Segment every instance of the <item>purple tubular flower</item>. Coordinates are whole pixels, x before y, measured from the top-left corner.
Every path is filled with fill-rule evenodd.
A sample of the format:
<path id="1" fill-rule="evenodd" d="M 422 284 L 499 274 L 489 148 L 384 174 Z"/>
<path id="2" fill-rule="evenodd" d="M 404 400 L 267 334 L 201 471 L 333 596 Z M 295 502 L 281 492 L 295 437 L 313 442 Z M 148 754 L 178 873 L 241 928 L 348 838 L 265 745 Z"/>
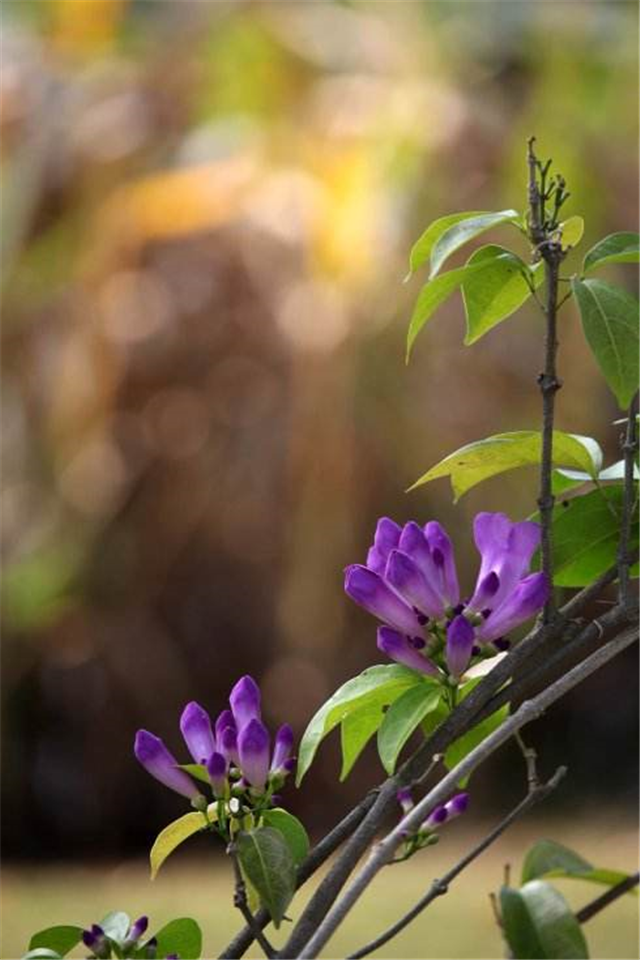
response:
<path id="1" fill-rule="evenodd" d="M 540 541 L 540 528 L 537 523 L 526 521 L 513 523 L 504 513 L 483 513 L 478 514 L 474 521 L 474 539 L 482 560 L 474 593 L 469 603 L 470 608 L 479 612 L 486 608 L 497 609 L 512 591 L 529 568 L 532 556 Z"/>
<path id="2" fill-rule="evenodd" d="M 231 710 L 225 709 L 219 715 L 215 723 L 215 736 L 216 742 L 218 742 L 224 730 L 229 727 L 235 730 L 236 726 L 234 718 Z"/>
<path id="3" fill-rule="evenodd" d="M 271 773 L 288 773 L 285 765 L 290 755 L 293 745 L 294 738 L 292 729 L 288 724 L 284 724 L 278 730 L 275 737 L 273 756 L 270 769 Z"/>
<path id="4" fill-rule="evenodd" d="M 108 957 L 110 952 L 109 944 L 107 940 L 103 929 L 97 924 L 93 924 L 89 930 L 83 930 L 82 935 L 82 940 L 85 946 L 92 951 L 96 957 Z"/>
<path id="5" fill-rule="evenodd" d="M 416 614 L 380 576 L 362 565 L 357 564 L 346 567 L 345 591 L 354 601 L 388 625 L 410 635 L 421 635 L 422 631 Z"/>
<path id="6" fill-rule="evenodd" d="M 254 718 L 240 730 L 238 737 L 238 750 L 241 770 L 244 778 L 256 789 L 262 791 L 265 786 L 269 769 L 269 756 L 270 740 L 268 731 L 261 721 Z"/>
<path id="7" fill-rule="evenodd" d="M 129 945 L 135 944 L 145 932 L 148 926 L 148 917 L 143 915 L 132 923 L 127 934 L 126 943 Z"/>
<path id="8" fill-rule="evenodd" d="M 238 767 L 239 761 L 237 743 L 237 734 L 234 727 L 226 727 L 220 735 L 218 744 L 220 751 L 229 763 L 233 763 Z"/>
<path id="9" fill-rule="evenodd" d="M 464 671 L 468 665 L 471 657 L 474 644 L 475 632 L 468 620 L 463 615 L 458 615 L 452 620 L 447 629 L 446 652 L 446 659 L 450 674 L 455 677 L 459 677 Z"/>
<path id="10" fill-rule="evenodd" d="M 374 543 L 368 554 L 367 561 L 367 567 L 377 573 L 383 576 L 389 554 L 391 550 L 397 547 L 401 532 L 401 527 L 390 518 L 384 517 L 378 520 L 374 537 Z"/>
<path id="11" fill-rule="evenodd" d="M 433 618 L 440 618 L 444 612 L 441 600 L 414 559 L 406 553 L 394 548 L 389 555 L 385 571 L 385 580 L 410 604 L 428 617 Z"/>
<path id="12" fill-rule="evenodd" d="M 191 800 L 198 795 L 199 791 L 191 779 L 184 771 L 180 770 L 175 759 L 165 746 L 161 739 L 145 730 L 139 730 L 136 735 L 134 746 L 134 752 L 137 759 L 150 774 L 166 786 Z"/>
<path id="13" fill-rule="evenodd" d="M 406 636 L 389 627 L 379 627 L 377 634 L 377 645 L 379 650 L 386 654 L 389 658 L 410 668 L 431 676 L 439 676 L 439 672 L 436 666 L 413 647 Z"/>
<path id="14" fill-rule="evenodd" d="M 445 808 L 447 815 L 447 821 L 461 815 L 467 810 L 469 801 L 469 793 L 464 792 L 455 796 L 445 804 Z"/>
<path id="15" fill-rule="evenodd" d="M 440 805 L 435 808 L 421 826 L 420 830 L 429 830 L 441 825 L 447 820 L 447 811 L 445 805 Z"/>
<path id="16" fill-rule="evenodd" d="M 460 592 L 452 544 L 444 528 L 437 521 L 429 521 L 424 528 L 424 532 L 434 564 L 438 569 L 443 598 L 448 606 L 455 607 L 460 601 Z"/>
<path id="17" fill-rule="evenodd" d="M 259 687 L 251 676 L 245 675 L 236 683 L 231 692 L 229 699 L 236 727 L 239 731 L 252 720 L 260 718 L 260 705 L 261 699 Z"/>
<path id="18" fill-rule="evenodd" d="M 501 638 L 540 610 L 547 601 L 550 590 L 549 582 L 546 574 L 541 572 L 532 574 L 520 581 L 515 588 L 500 606 L 492 612 L 489 616 L 477 629 L 477 638 L 482 642 L 487 642 Z"/>
<path id="19" fill-rule="evenodd" d="M 397 800 L 401 807 L 403 815 L 404 816 L 413 808 L 414 804 L 410 788 L 406 787 L 407 788 L 402 788 L 397 791 L 396 796 Z"/>
<path id="20" fill-rule="evenodd" d="M 224 755 L 215 751 L 209 759 L 207 763 L 207 770 L 214 793 L 218 797 L 224 796 L 227 784 L 227 770 L 228 764 Z"/>
<path id="21" fill-rule="evenodd" d="M 192 701 L 184 708 L 180 721 L 180 727 L 183 737 L 196 764 L 205 764 L 215 749 L 215 742 L 209 715 L 200 705 Z"/>

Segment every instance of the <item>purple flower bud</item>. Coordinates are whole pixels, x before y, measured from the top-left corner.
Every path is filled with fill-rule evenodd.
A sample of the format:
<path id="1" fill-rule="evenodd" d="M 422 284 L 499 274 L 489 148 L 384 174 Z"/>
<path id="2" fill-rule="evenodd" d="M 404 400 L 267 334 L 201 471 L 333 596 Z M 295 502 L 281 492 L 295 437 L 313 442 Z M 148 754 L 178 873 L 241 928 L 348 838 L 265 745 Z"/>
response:
<path id="1" fill-rule="evenodd" d="M 429 617 L 438 619 L 444 615 L 444 608 L 441 600 L 438 595 L 433 589 L 419 566 L 409 555 L 398 550 L 392 550 L 389 555 L 385 572 L 385 580 L 410 604 Z"/>
<path id="2" fill-rule="evenodd" d="M 403 816 L 407 814 L 413 807 L 414 803 L 411 792 L 411 788 L 402 788 L 397 791 L 396 796 L 397 800 L 401 807 Z"/>
<path id="3" fill-rule="evenodd" d="M 229 698 L 236 726 L 239 731 L 253 719 L 260 719 L 260 707 L 261 699 L 259 687 L 251 676 L 245 675 L 234 685 Z"/>
<path id="4" fill-rule="evenodd" d="M 520 581 L 515 588 L 499 607 L 494 610 L 491 614 L 477 629 L 477 638 L 483 642 L 488 642 L 502 637 L 536 613 L 543 607 L 549 595 L 550 589 L 547 575 L 541 572 L 532 574 Z"/>
<path id="5" fill-rule="evenodd" d="M 107 958 L 110 953 L 110 948 L 103 929 L 97 924 L 93 924 L 89 930 L 83 930 L 82 935 L 82 940 L 85 946 L 92 951 L 95 956 L 99 958 Z"/>
<path id="6" fill-rule="evenodd" d="M 148 926 L 148 917 L 143 915 L 133 922 L 127 935 L 127 940 L 130 942 L 135 942 L 144 934 Z"/>
<path id="7" fill-rule="evenodd" d="M 434 563 L 438 568 L 443 598 L 448 606 L 456 607 L 460 598 L 460 593 L 452 545 L 451 541 L 443 527 L 437 521 L 431 521 L 425 525 L 424 532 Z"/>
<path id="8" fill-rule="evenodd" d="M 200 705 L 192 701 L 184 709 L 180 721 L 180 728 L 185 741 L 196 764 L 205 764 L 215 749 L 215 743 L 209 715 Z"/>
<path id="9" fill-rule="evenodd" d="M 283 767 L 284 771 L 289 774 L 293 772 L 295 768 L 297 759 L 297 758 L 292 756 L 287 758 L 284 762 Z"/>
<path id="10" fill-rule="evenodd" d="M 469 793 L 464 792 L 455 796 L 449 801 L 445 805 L 447 816 L 447 821 L 461 815 L 467 810 L 469 801 Z"/>
<path id="11" fill-rule="evenodd" d="M 262 791 L 266 783 L 269 767 L 269 754 L 270 740 L 268 731 L 259 719 L 251 719 L 248 724 L 241 729 L 238 738 L 238 750 L 241 770 L 244 778 L 256 789 Z"/>
<path id="12" fill-rule="evenodd" d="M 528 521 L 514 523 L 503 513 L 483 513 L 478 514 L 474 521 L 474 539 L 482 559 L 475 592 L 469 603 L 470 608 L 478 612 L 487 606 L 495 609 L 503 603 L 529 568 L 532 555 L 540 541 L 540 528 L 538 524 Z M 486 592 L 487 584 L 492 573 L 498 577 L 498 586 L 490 600 Z"/>
<path id="13" fill-rule="evenodd" d="M 345 592 L 358 604 L 388 625 L 410 635 L 422 633 L 419 622 L 415 613 L 380 576 L 362 565 L 350 565 L 345 572 Z"/>
<path id="14" fill-rule="evenodd" d="M 448 814 L 445 805 L 441 805 L 436 807 L 420 827 L 420 830 L 430 830 L 442 825 L 447 819 Z"/>
<path id="15" fill-rule="evenodd" d="M 446 652 L 446 659 L 448 668 L 451 675 L 457 678 L 462 674 L 468 665 L 474 644 L 475 631 L 464 615 L 458 615 L 452 620 L 447 629 Z"/>
<path id="16" fill-rule="evenodd" d="M 218 752 L 214 752 L 207 763 L 207 771 L 216 797 L 223 797 L 225 793 L 227 785 L 227 769 L 228 765 L 224 755 Z"/>
<path id="17" fill-rule="evenodd" d="M 422 673 L 433 676 L 440 676 L 438 669 L 433 663 L 412 646 L 406 636 L 388 627 L 379 627 L 377 634 L 377 647 L 391 659 Z"/>
<path id="18" fill-rule="evenodd" d="M 152 960 L 156 957 L 157 949 L 157 938 L 154 936 L 148 940 L 144 946 L 145 951 L 147 960 Z"/>
<path id="19" fill-rule="evenodd" d="M 174 757 L 167 749 L 161 739 L 145 730 L 139 730 L 136 735 L 134 746 L 134 752 L 137 759 L 150 774 L 166 786 L 188 798 L 192 799 L 198 795 L 199 791 L 191 779 L 184 771 L 180 770 Z"/>
<path id="20" fill-rule="evenodd" d="M 239 759 L 237 747 L 237 734 L 235 728 L 231 727 L 227 727 L 220 733 L 218 747 L 228 762 L 232 763 L 237 766 L 239 765 Z"/>
<path id="21" fill-rule="evenodd" d="M 225 708 L 219 715 L 215 723 L 215 736 L 216 742 L 218 742 L 224 729 L 230 727 L 235 730 L 236 726 L 231 710 Z"/>
<path id="22" fill-rule="evenodd" d="M 272 761 L 270 770 L 273 772 L 286 772 L 285 764 L 292 749 L 294 740 L 292 728 L 288 724 L 284 724 L 278 730 L 276 734 Z"/>

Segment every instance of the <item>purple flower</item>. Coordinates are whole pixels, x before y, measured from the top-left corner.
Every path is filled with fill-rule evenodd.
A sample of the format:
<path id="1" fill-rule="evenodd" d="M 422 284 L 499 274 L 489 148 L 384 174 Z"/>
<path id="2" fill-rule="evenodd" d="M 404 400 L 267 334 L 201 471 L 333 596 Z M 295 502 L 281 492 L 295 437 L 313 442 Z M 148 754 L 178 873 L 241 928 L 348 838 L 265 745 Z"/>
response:
<path id="1" fill-rule="evenodd" d="M 232 763 L 236 766 L 239 766 L 239 761 L 237 745 L 237 734 L 235 728 L 231 727 L 227 727 L 222 730 L 218 742 L 220 751 L 226 759 L 228 763 Z"/>
<path id="2" fill-rule="evenodd" d="M 459 587 L 452 545 L 451 541 L 443 527 L 437 521 L 432 521 L 425 524 L 424 531 L 434 565 L 438 570 L 438 579 L 443 599 L 452 608 L 458 604 L 460 597 Z"/>
<path id="3" fill-rule="evenodd" d="M 219 715 L 215 723 L 215 738 L 218 743 L 224 730 L 229 727 L 235 731 L 236 727 L 235 721 L 232 713 L 230 709 L 225 709 Z"/>
<path id="4" fill-rule="evenodd" d="M 180 720 L 180 728 L 188 748 L 196 764 L 205 764 L 215 749 L 215 741 L 209 715 L 200 705 L 192 701 L 185 707 Z"/>
<path id="5" fill-rule="evenodd" d="M 101 958 L 109 957 L 110 953 L 110 946 L 103 929 L 97 924 L 93 924 L 91 928 L 82 932 L 82 940 L 84 944 L 96 957 Z"/>
<path id="6" fill-rule="evenodd" d="M 397 800 L 401 807 L 403 816 L 410 812 L 414 805 L 411 789 L 407 787 L 398 790 L 396 794 Z"/>
<path id="7" fill-rule="evenodd" d="M 260 719 L 260 711 L 261 699 L 259 687 L 251 676 L 245 675 L 236 683 L 231 692 L 229 699 L 235 724 L 239 731 L 253 719 Z"/>
<path id="8" fill-rule="evenodd" d="M 403 600 L 399 595 L 380 575 L 361 565 L 352 565 L 345 570 L 345 590 L 352 599 L 386 624 L 404 633 L 422 635 L 422 628 L 418 617 L 410 605 Z"/>
<path id="9" fill-rule="evenodd" d="M 224 797 L 227 785 L 227 778 L 228 762 L 224 755 L 215 751 L 209 759 L 207 763 L 207 770 L 214 793 L 216 797 Z"/>
<path id="10" fill-rule="evenodd" d="M 273 755 L 271 763 L 270 772 L 275 773 L 285 773 L 290 772 L 287 768 L 287 762 L 290 758 L 294 740 L 292 728 L 287 724 L 283 724 L 278 730 L 275 739 Z"/>
<path id="11" fill-rule="evenodd" d="M 420 830 L 425 832 L 430 831 L 440 826 L 465 812 L 468 806 L 469 797 L 468 793 L 462 793 L 455 796 L 445 804 L 436 807 L 422 825 Z"/>
<path id="12" fill-rule="evenodd" d="M 260 791 L 264 790 L 269 770 L 270 737 L 267 730 L 260 720 L 254 718 L 241 729 L 238 738 L 238 750 L 240 765 L 244 779 L 252 786 Z"/>
<path id="13" fill-rule="evenodd" d="M 127 939 L 134 941 L 138 940 L 145 932 L 148 926 L 148 917 L 143 915 L 133 922 L 128 933 Z"/>
<path id="14" fill-rule="evenodd" d="M 542 608 L 547 601 L 550 590 L 547 575 L 541 572 L 532 574 L 520 581 L 510 595 L 491 614 L 479 627 L 477 633 L 477 638 L 482 642 L 497 640 L 528 619 Z"/>
<path id="15" fill-rule="evenodd" d="M 378 649 L 385 653 L 389 658 L 410 668 L 431 676 L 440 676 L 439 672 L 436 666 L 427 658 L 421 654 L 405 635 L 388 627 L 378 627 L 377 642 Z"/>
<path id="16" fill-rule="evenodd" d="M 450 674 L 454 677 L 459 677 L 468 666 L 471 656 L 475 638 L 475 633 L 474 629 L 467 619 L 461 615 L 457 615 L 449 624 L 447 629 L 446 652 L 446 661 Z"/>
<path id="17" fill-rule="evenodd" d="M 139 730 L 136 735 L 134 747 L 135 756 L 144 768 L 154 777 L 166 786 L 192 800 L 199 795 L 199 791 L 188 775 L 178 767 L 177 761 L 165 746 L 162 740 L 146 730 Z"/>
<path id="18" fill-rule="evenodd" d="M 481 612 L 487 608 L 496 609 L 513 590 L 519 581 L 528 570 L 532 556 L 540 542 L 540 528 L 538 524 L 530 521 L 512 523 L 504 513 L 479 513 L 474 520 L 474 540 L 482 558 L 481 565 L 474 593 L 468 605 L 471 610 Z"/>

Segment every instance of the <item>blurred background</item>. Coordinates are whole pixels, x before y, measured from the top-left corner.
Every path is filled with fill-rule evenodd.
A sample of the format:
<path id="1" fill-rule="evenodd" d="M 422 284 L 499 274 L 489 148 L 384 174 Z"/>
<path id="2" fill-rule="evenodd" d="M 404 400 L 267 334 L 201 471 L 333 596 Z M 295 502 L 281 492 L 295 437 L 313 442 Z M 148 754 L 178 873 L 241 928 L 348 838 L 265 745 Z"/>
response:
<path id="1" fill-rule="evenodd" d="M 342 568 L 364 559 L 378 515 L 443 521 L 456 543 L 461 580 L 470 587 L 477 567 L 470 522 L 479 509 L 501 509 L 521 519 L 534 509 L 535 474 L 525 470 L 482 484 L 455 505 L 444 480 L 407 495 L 403 491 L 434 462 L 464 443 L 501 431 L 538 427 L 541 319 L 530 306 L 471 348 L 462 348 L 463 310 L 457 296 L 441 309 L 404 367 L 404 332 L 421 279 L 402 285 L 410 246 L 430 221 L 448 212 L 525 206 L 525 138 L 535 132 L 541 157 L 552 156 L 573 194 L 566 211 L 587 219 L 582 252 L 607 233 L 637 226 L 637 11 L 635 3 L 570 0 L 532 4 L 514 1 L 194 2 L 188 0 L 2 0 L 3 359 L 3 483 L 2 814 L 7 898 L 44 875 L 70 879 L 144 856 L 157 830 L 184 809 L 179 799 L 150 780 L 131 755 L 134 732 L 144 725 L 179 752 L 178 714 L 190 698 L 218 713 L 237 677 L 249 671 L 261 684 L 268 723 L 292 722 L 299 736 L 316 707 L 343 681 L 379 658 L 373 620 L 343 597 Z M 611 867 L 633 869 L 637 802 L 637 672 L 632 650 L 561 702 L 528 736 L 540 751 L 543 772 L 564 761 L 571 773 L 534 828 L 561 839 L 567 823 L 584 818 L 583 856 L 590 857 L 588 819 L 596 810 L 599 835 L 627 829 Z M 593 364 L 571 305 L 562 314 L 558 427 L 598 437 L 609 462 L 618 458 L 617 407 Z M 300 793 L 288 786 L 286 801 L 317 837 L 381 776 L 371 745 L 344 786 L 337 786 L 338 747 L 326 743 Z M 506 750 L 473 781 L 474 815 L 488 821 L 524 789 L 516 751 Z M 10 950 L 20 951 L 27 929 L 14 922 Z M 611 277 L 633 287 L 635 274 L 612 266 Z M 633 917 L 622 950 L 638 950 Z M 479 884 L 484 893 L 502 878 L 495 872 Z M 514 243 L 514 233 L 495 231 L 496 242 Z"/>

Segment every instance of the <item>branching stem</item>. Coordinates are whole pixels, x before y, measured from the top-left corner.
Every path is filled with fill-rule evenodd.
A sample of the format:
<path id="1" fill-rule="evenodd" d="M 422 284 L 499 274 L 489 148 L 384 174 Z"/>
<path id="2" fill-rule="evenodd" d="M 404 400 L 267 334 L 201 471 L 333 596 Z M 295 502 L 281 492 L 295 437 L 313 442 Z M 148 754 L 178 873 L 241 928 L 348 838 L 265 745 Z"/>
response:
<path id="1" fill-rule="evenodd" d="M 240 867 L 234 845 L 230 844 L 227 850 L 232 860 L 235 878 L 234 901 L 234 906 L 238 908 L 252 932 L 253 937 L 258 942 L 266 957 L 271 959 L 276 956 L 276 952 L 261 929 L 248 905 L 246 893 L 246 885 Z"/>
<path id="2" fill-rule="evenodd" d="M 630 404 L 622 447 L 624 462 L 624 487 L 618 556 L 619 596 L 619 601 L 626 606 L 630 604 L 629 572 L 633 560 L 629 552 L 630 534 L 634 497 L 634 477 L 635 457 L 638 450 L 638 427 L 637 423 L 638 401 L 638 392 Z"/>

